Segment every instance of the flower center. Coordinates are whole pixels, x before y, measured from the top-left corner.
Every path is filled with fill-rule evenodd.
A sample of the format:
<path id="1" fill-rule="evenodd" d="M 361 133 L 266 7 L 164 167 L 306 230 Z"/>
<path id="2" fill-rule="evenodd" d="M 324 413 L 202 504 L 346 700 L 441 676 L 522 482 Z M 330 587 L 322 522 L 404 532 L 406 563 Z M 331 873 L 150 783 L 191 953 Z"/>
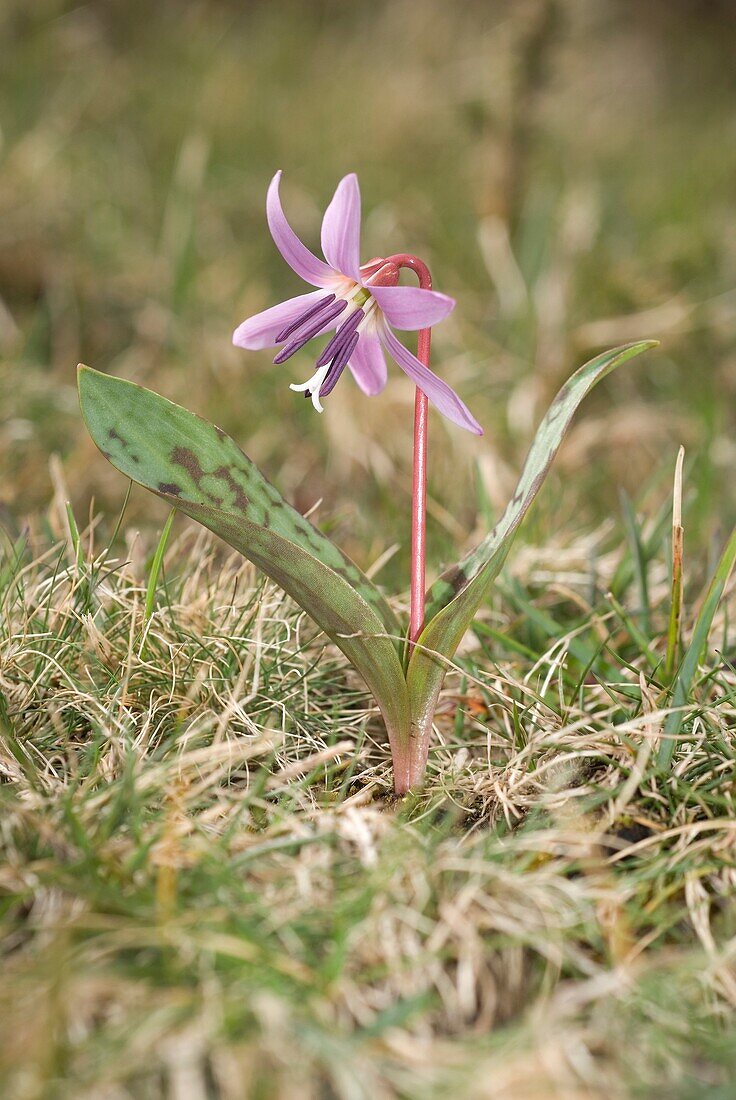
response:
<path id="1" fill-rule="evenodd" d="M 364 324 L 377 310 L 377 304 L 370 292 L 370 286 L 398 285 L 399 268 L 393 263 L 377 257 L 359 268 L 364 285 L 348 282 L 341 293 L 332 293 L 323 297 L 277 334 L 276 343 L 286 342 L 273 360 L 276 365 L 285 362 L 313 338 L 329 327 L 344 310 L 350 310 L 316 361 L 316 371 L 307 382 L 299 385 L 293 384 L 290 388 L 311 398 L 314 406 L 320 413 L 323 409 L 319 399 L 331 393 L 357 347 Z"/>

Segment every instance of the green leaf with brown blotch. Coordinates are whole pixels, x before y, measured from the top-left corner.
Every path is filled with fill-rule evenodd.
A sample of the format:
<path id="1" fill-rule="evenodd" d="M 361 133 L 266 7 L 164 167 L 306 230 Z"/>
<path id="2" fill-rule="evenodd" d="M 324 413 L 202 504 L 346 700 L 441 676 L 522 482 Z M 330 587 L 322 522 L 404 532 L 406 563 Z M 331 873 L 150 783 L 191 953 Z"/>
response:
<path id="1" fill-rule="evenodd" d="M 407 743 L 409 723 L 408 694 L 399 655 L 402 627 L 382 594 L 343 552 L 285 501 L 229 436 L 202 418 L 144 388 L 85 367 L 79 367 L 79 390 L 83 416 L 94 442 L 117 469 L 214 532 L 260 568 L 298 602 L 341 649 L 363 677 L 379 703 L 392 743 L 400 750 Z"/>
<path id="2" fill-rule="evenodd" d="M 426 625 L 411 656 L 407 674 L 412 711 L 414 755 L 412 782 L 423 772 L 434 710 L 447 666 L 504 563 L 522 521 L 542 485 L 577 408 L 596 383 L 621 364 L 655 345 L 657 341 L 644 341 L 623 346 L 601 354 L 581 367 L 561 388 L 538 429 L 515 492 L 500 521 L 491 533 L 457 565 L 443 574 L 430 588 L 427 602 Z"/>
<path id="3" fill-rule="evenodd" d="M 388 633 L 402 634 L 402 626 L 380 591 L 341 549 L 291 506 L 228 435 L 211 423 L 155 393 L 133 383 L 80 366 L 79 385 L 83 415 L 94 441 L 116 468 L 184 511 L 184 502 L 213 507 L 270 530 L 302 548 L 345 579 L 377 613 Z"/>

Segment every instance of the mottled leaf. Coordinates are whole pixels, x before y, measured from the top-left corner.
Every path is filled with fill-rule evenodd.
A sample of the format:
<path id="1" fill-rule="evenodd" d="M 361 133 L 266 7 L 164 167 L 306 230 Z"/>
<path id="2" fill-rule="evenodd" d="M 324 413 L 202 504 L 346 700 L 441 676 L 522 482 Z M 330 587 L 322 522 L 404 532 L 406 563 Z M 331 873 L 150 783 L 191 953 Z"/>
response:
<path id="1" fill-rule="evenodd" d="M 444 573 L 429 590 L 427 605 L 427 624 L 411 657 L 407 675 L 413 715 L 413 735 L 417 757 L 414 768 L 423 771 L 432 717 L 448 660 L 452 659 L 462 638 L 504 563 L 516 533 L 543 482 L 578 406 L 594 385 L 619 365 L 655 345 L 657 341 L 646 341 L 617 348 L 600 355 L 581 367 L 560 390 L 538 429 L 514 495 L 497 526 L 483 541 L 456 566 Z"/>
<path id="2" fill-rule="evenodd" d="M 401 626 L 380 592 L 343 552 L 283 499 L 229 436 L 210 423 L 154 393 L 132 383 L 81 367 L 79 374 L 80 400 L 85 421 L 95 443 L 117 469 L 213 531 L 254 563 L 294 598 L 335 642 L 363 676 L 382 710 L 392 742 L 405 742 L 408 729 L 408 697 L 398 650 Z"/>

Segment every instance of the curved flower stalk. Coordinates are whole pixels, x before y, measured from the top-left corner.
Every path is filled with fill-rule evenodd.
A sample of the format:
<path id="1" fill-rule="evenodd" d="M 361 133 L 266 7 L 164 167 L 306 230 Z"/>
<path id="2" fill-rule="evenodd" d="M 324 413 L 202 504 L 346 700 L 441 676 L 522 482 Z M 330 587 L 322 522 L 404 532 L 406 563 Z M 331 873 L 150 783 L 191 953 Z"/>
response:
<path id="1" fill-rule="evenodd" d="M 356 177 L 345 177 L 326 213 L 321 233 L 326 262 L 313 255 L 289 228 L 280 205 L 277 174 L 269 190 L 268 221 L 280 251 L 295 270 L 320 290 L 280 304 L 244 322 L 235 333 L 235 343 L 251 348 L 282 345 L 275 360 L 282 363 L 315 336 L 336 329 L 318 359 L 314 375 L 300 386 L 318 411 L 347 366 L 367 395 L 377 394 L 386 382 L 385 348 L 417 385 L 413 529 L 412 610 L 406 649 L 407 624 L 399 619 L 381 592 L 334 543 L 293 509 L 225 432 L 192 413 L 132 383 L 79 367 L 79 388 L 83 417 L 94 441 L 115 468 L 213 531 L 276 581 L 338 645 L 374 694 L 388 732 L 397 794 L 421 783 L 425 772 L 436 703 L 447 668 L 507 556 L 519 526 L 537 494 L 579 404 L 598 381 L 622 363 L 654 345 L 648 340 L 603 353 L 579 369 L 561 389 L 539 427 L 514 495 L 496 528 L 472 552 L 429 587 L 425 608 L 423 542 L 427 398 L 452 421 L 480 434 L 479 426 L 458 396 L 428 368 L 430 326 L 448 314 L 455 302 L 433 291 L 426 266 L 405 253 L 359 265 L 360 200 Z M 421 329 L 417 358 L 394 336 L 390 326 Z M 420 288 L 398 286 L 399 269 L 406 266 L 419 276 Z"/>

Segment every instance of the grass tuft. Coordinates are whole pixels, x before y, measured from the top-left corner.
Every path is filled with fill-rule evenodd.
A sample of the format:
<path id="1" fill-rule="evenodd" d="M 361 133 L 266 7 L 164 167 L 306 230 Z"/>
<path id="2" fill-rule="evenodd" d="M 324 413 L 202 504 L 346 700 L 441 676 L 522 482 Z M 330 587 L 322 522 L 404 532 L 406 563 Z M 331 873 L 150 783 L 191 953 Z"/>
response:
<path id="1" fill-rule="evenodd" d="M 598 600 L 590 605 L 589 549 L 609 537 L 605 531 L 555 550 L 558 571 L 550 584 L 547 554 L 523 549 L 443 691 L 426 790 L 396 803 L 377 713 L 343 657 L 280 592 L 198 530 L 174 526 L 150 615 L 151 576 L 141 538 L 128 532 L 126 558 L 95 548 L 98 524 L 49 546 L 8 546 L 3 561 L 0 715 L 3 985 L 0 994 L 0 1080 L 3 1096 L 338 1096 L 480 1096 L 517 1097 L 653 1095 L 655 1086 L 686 1098 L 706 1084 L 725 1088 L 733 1072 L 734 949 L 733 670 L 718 654 L 700 665 L 678 727 L 672 772 L 663 777 L 655 762 L 668 720 L 667 695 L 640 644 L 642 626 L 606 607 L 605 590 L 626 574 L 617 599 L 637 609 L 641 577 L 616 551 L 598 556 Z M 650 652 L 666 649 L 670 589 L 664 540 L 656 550 L 646 523 L 639 541 L 649 552 Z M 716 610 L 715 635 L 725 626 L 726 605 Z"/>

